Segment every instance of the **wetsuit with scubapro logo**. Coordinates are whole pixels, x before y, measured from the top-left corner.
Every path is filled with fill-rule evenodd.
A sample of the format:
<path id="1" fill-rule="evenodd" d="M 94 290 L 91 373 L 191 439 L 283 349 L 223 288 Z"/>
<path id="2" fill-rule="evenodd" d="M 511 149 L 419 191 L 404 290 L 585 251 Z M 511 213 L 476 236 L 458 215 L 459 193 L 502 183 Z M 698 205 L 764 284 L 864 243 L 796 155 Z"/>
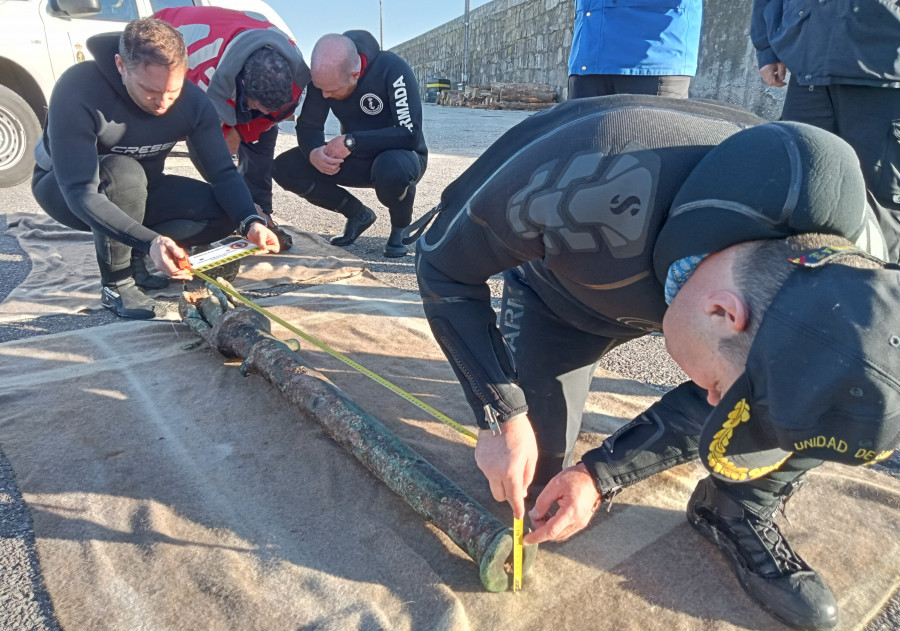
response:
<path id="1" fill-rule="evenodd" d="M 696 182 L 695 166 L 711 149 L 739 131 L 764 121 L 741 109 L 721 103 L 622 95 L 571 101 L 531 117 L 510 130 L 442 194 L 435 225 L 417 242 L 417 273 L 426 317 L 460 381 L 480 427 L 485 429 L 527 412 L 540 452 L 532 486 L 540 487 L 571 463 L 584 406 L 599 359 L 618 343 L 660 330 L 666 308 L 664 286 L 670 264 L 689 255 L 708 254 L 740 242 L 817 230 L 845 236 L 867 252 L 884 253 L 887 249 L 874 217 L 864 203 L 843 208 L 844 225 L 831 224 L 826 217 L 800 218 L 794 226 L 793 201 L 782 205 L 777 216 L 741 221 L 756 214 L 749 206 L 714 198 L 694 203 L 715 205 L 720 215 L 685 214 L 683 205 L 670 214 L 672 202 L 690 173 Z M 697 457 L 700 431 L 712 411 L 706 391 L 689 381 L 672 390 L 581 458 L 603 496 L 610 497 L 623 487 Z M 742 498 L 768 498 L 819 461 L 797 457 L 766 477 L 740 484 Z M 789 177 L 791 192 L 804 185 L 796 142 L 787 135 L 789 164 L 771 167 L 782 177 Z M 490 300 L 487 278 L 505 271 L 499 327 Z M 717 167 L 707 165 L 701 176 L 710 178 L 709 191 L 715 191 Z M 748 173 L 748 185 L 755 186 L 766 173 Z M 758 195 L 757 202 L 772 210 L 780 208 Z"/>
<path id="2" fill-rule="evenodd" d="M 435 223 L 417 243 L 417 274 L 426 316 L 437 340 L 458 377 L 479 426 L 486 429 L 492 415 L 501 423 L 526 411 L 537 438 L 539 458 L 534 484 L 544 484 L 571 461 L 593 372 L 600 358 L 620 342 L 660 330 L 666 306 L 662 280 L 654 272 L 652 254 L 672 200 L 689 172 L 710 149 L 739 130 L 762 121 L 750 113 L 728 105 L 634 96 L 615 96 L 571 101 L 533 116 L 510 130 L 444 191 Z M 696 433 L 710 410 L 703 391 L 690 382 L 668 393 L 647 416 L 667 407 L 665 424 L 649 421 L 646 428 L 630 432 L 632 458 L 625 457 L 607 467 L 606 486 L 634 482 L 661 469 L 697 457 Z M 505 271 L 505 287 L 499 325 L 490 301 L 488 278 Z"/>
<path id="3" fill-rule="evenodd" d="M 199 227 L 186 231 L 181 240 L 166 232 L 184 246 L 204 242 L 203 225 L 230 224 L 232 229 L 255 212 L 250 193 L 231 160 L 214 106 L 200 88 L 186 80 L 178 100 L 161 116 L 142 111 L 128 93 L 115 64 L 119 35 L 111 34 L 91 37 L 87 44 L 95 60 L 77 64 L 63 73 L 56 85 L 51 99 L 44 133 L 35 150 L 36 166 L 33 188 L 37 201 L 55 219 L 73 228 L 97 230 L 118 241 L 144 252 L 148 251 L 152 240 L 160 233 L 153 229 L 156 224 L 174 226 L 176 232 L 190 221 Z M 147 190 L 146 213 L 142 221 L 138 221 L 111 202 L 101 186 L 100 161 L 109 154 L 133 158 L 144 171 Z M 210 184 L 164 173 L 165 160 L 177 142 L 184 138 L 191 139 Z M 51 187 L 45 182 L 48 175 L 55 181 Z"/>

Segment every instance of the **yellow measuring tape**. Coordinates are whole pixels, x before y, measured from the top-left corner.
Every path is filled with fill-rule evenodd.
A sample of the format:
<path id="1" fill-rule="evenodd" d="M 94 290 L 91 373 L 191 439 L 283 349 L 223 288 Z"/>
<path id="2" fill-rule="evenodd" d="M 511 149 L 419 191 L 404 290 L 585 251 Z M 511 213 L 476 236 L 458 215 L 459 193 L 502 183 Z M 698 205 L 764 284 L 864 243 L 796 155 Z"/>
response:
<path id="1" fill-rule="evenodd" d="M 191 273 L 218 288 L 241 303 L 275 322 L 378 383 L 424 411 L 434 418 L 448 425 L 473 441 L 477 442 L 476 435 L 450 418 L 399 387 L 332 348 L 320 340 L 302 331 L 298 328 L 246 298 L 235 290 L 218 282 L 194 267 L 192 262 Z M 524 525 L 522 519 L 514 519 L 513 534 L 513 592 L 522 588 L 522 566 Z M 223 261 L 231 261 L 252 253 L 256 248 L 254 247 L 228 253 L 227 257 L 210 262 L 208 259 L 201 264 L 204 269 L 215 267 Z M 204 254 L 211 254 L 216 250 L 211 250 Z"/>
<path id="2" fill-rule="evenodd" d="M 514 519 L 513 532 L 513 592 L 516 592 L 522 588 L 522 565 L 524 528 L 523 519 Z"/>
<path id="3" fill-rule="evenodd" d="M 188 265 L 184 266 L 183 262 L 179 262 L 184 268 L 193 270 L 202 271 L 217 267 L 254 253 L 258 251 L 259 247 L 246 239 L 238 239 L 228 243 L 191 255 L 187 261 Z"/>
<path id="4" fill-rule="evenodd" d="M 234 290 L 219 283 L 202 272 L 191 269 L 192 273 L 217 287 L 243 304 L 258 312 L 351 367 L 418 407 L 436 419 L 455 429 L 472 440 L 477 442 L 477 436 L 467 429 L 432 407 L 346 356 L 333 349 L 323 342 L 301 330 L 263 308 L 257 305 Z"/>

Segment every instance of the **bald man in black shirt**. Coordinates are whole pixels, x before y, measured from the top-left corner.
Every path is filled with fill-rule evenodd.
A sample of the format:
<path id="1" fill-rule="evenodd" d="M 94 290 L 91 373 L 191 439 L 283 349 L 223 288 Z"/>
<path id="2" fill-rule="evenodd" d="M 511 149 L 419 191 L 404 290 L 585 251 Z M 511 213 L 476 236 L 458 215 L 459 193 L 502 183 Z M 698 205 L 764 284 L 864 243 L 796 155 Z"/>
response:
<path id="1" fill-rule="evenodd" d="M 281 154 L 276 160 L 273 178 L 284 188 L 321 207 L 340 213 L 347 218 L 344 233 L 331 239 L 332 245 L 349 246 L 376 221 L 376 214 L 343 187 L 374 188 L 378 199 L 389 209 L 392 229 L 384 250 L 385 257 L 403 257 L 409 249 L 401 242 L 403 230 L 411 221 L 417 183 L 424 173 L 427 163 L 427 150 L 422 130 L 422 107 L 415 76 L 408 64 L 395 54 L 381 50 L 372 35 L 364 31 L 348 31 L 342 35 L 330 34 L 322 37 L 314 48 L 310 61 L 312 78 L 297 124 L 298 147 Z M 324 137 L 324 124 L 330 110 L 342 125 L 342 134 L 326 143 Z"/>

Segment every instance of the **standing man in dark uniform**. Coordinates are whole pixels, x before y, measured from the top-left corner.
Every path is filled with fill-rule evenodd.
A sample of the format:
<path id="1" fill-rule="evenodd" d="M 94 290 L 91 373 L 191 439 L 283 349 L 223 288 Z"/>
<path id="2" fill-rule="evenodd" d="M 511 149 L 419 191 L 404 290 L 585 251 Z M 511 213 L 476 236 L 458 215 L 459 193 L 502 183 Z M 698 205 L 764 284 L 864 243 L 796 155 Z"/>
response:
<path id="1" fill-rule="evenodd" d="M 417 83 L 409 65 L 395 54 L 380 50 L 373 36 L 366 31 L 349 31 L 341 35 L 327 34 L 317 42 L 310 59 L 312 79 L 297 124 L 298 147 L 276 157 L 274 179 L 278 184 L 315 205 L 340 213 L 347 218 L 343 234 L 332 238 L 331 243 L 338 246 L 349 246 L 377 220 L 374 212 L 346 190 L 344 186 L 374 188 L 378 199 L 389 209 L 392 229 L 384 250 L 385 257 L 403 257 L 409 249 L 401 242 L 403 231 L 411 222 L 417 183 L 424 173 L 427 162 L 427 150 L 422 130 L 422 108 Z M 342 134 L 326 143 L 324 137 L 324 124 L 330 110 L 341 123 Z"/>
<path id="2" fill-rule="evenodd" d="M 900 3 L 895 0 L 788 2 L 781 0 L 753 0 L 751 39 L 756 50 L 761 79 L 771 87 L 788 86 L 781 120 L 809 123 L 838 135 L 851 145 L 857 153 L 876 214 L 886 237 L 898 246 L 888 254 L 891 261 L 900 261 Z"/>
<path id="3" fill-rule="evenodd" d="M 801 249 L 854 241 L 867 250 L 885 252 L 880 232 L 865 203 L 865 189 L 852 149 L 837 138 L 808 125 L 763 122 L 747 112 L 727 105 L 635 96 L 574 100 L 531 117 L 505 134 L 446 190 L 436 211 L 436 223 L 417 244 L 417 273 L 426 316 L 462 386 L 480 429 L 474 457 L 498 501 L 508 500 L 516 517 L 523 517 L 526 489 L 537 499 L 531 518 L 538 528 L 525 541 L 562 540 L 583 528 L 594 511 L 626 486 L 702 454 L 713 475 L 700 483 L 688 507 L 690 522 L 725 551 L 748 594 L 781 620 L 801 628 L 828 628 L 837 622 L 837 605 L 827 585 L 786 543 L 772 520 L 775 508 L 796 489 L 800 475 L 826 458 L 856 464 L 874 461 L 896 445 L 899 425 L 891 407 L 900 405 L 900 352 L 879 341 L 863 349 L 884 351 L 888 379 L 859 378 L 860 399 L 843 400 L 840 378 L 872 357 L 860 358 L 856 314 L 837 313 L 825 322 L 827 344 L 803 344 L 805 329 L 816 329 L 835 299 L 868 306 L 877 286 L 832 264 L 826 272 L 810 272 L 823 289 L 791 294 L 783 309 L 797 311 L 799 333 L 759 321 L 793 266 L 787 257 L 803 258 Z M 573 452 L 594 370 L 601 356 L 620 343 L 663 328 L 671 354 L 693 380 L 678 387 L 572 467 Z M 885 284 L 887 311 L 879 303 L 870 322 L 875 340 L 887 341 L 900 293 L 900 272 L 870 272 Z M 766 340 L 779 343 L 782 371 L 769 370 L 752 343 L 758 329 Z M 488 277 L 506 272 L 500 326 L 490 303 Z M 717 431 L 735 417 L 753 431 L 731 430 L 733 450 Z M 847 362 L 829 354 L 835 338 L 848 343 Z M 817 447 L 819 435 L 828 435 L 844 452 Z M 829 233 L 786 243 L 784 236 L 813 232 Z M 813 418 L 808 426 L 783 430 L 780 424 Z M 785 396 L 796 403 L 767 411 L 766 400 L 785 404 Z M 798 357 L 797 366 L 785 366 L 784 357 Z M 548 512 L 555 501 L 561 507 L 552 519 Z"/>
<path id="4" fill-rule="evenodd" d="M 151 17 L 130 22 L 122 33 L 90 37 L 87 44 L 95 60 L 75 65 L 61 76 L 51 96 L 46 129 L 35 150 L 36 164 L 31 187 L 37 203 L 54 219 L 71 228 L 93 232 L 102 284 L 101 304 L 123 318 L 153 319 L 156 304 L 137 288 L 158 288 L 166 280 L 147 274 L 142 255 L 149 253 L 157 269 L 176 279 L 190 278 L 190 271 L 179 269 L 178 260 L 186 257 L 184 247 L 210 243 L 237 230 L 266 251 L 278 251 L 278 240 L 257 213 L 247 187 L 231 160 L 214 107 L 200 88 L 185 80 L 187 54 L 182 37 L 171 25 Z M 191 140 L 210 183 L 163 173 L 165 160 L 174 145 L 185 136 Z"/>

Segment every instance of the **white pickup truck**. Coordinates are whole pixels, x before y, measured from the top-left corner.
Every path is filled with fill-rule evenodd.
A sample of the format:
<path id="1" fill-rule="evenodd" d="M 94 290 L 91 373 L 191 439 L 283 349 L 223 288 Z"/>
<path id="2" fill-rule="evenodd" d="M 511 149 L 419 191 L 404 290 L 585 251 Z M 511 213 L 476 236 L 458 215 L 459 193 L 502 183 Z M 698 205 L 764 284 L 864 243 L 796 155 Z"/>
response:
<path id="1" fill-rule="evenodd" d="M 127 21 L 150 15 L 163 8 L 192 5 L 215 6 L 260 14 L 290 35 L 288 27 L 272 8 L 261 0 L 0 0 L 0 187 L 15 186 L 30 177 L 33 164 L 33 149 L 39 138 L 51 92 L 58 77 L 74 63 L 90 58 L 85 43 L 89 36 L 99 33 L 123 30 Z"/>

